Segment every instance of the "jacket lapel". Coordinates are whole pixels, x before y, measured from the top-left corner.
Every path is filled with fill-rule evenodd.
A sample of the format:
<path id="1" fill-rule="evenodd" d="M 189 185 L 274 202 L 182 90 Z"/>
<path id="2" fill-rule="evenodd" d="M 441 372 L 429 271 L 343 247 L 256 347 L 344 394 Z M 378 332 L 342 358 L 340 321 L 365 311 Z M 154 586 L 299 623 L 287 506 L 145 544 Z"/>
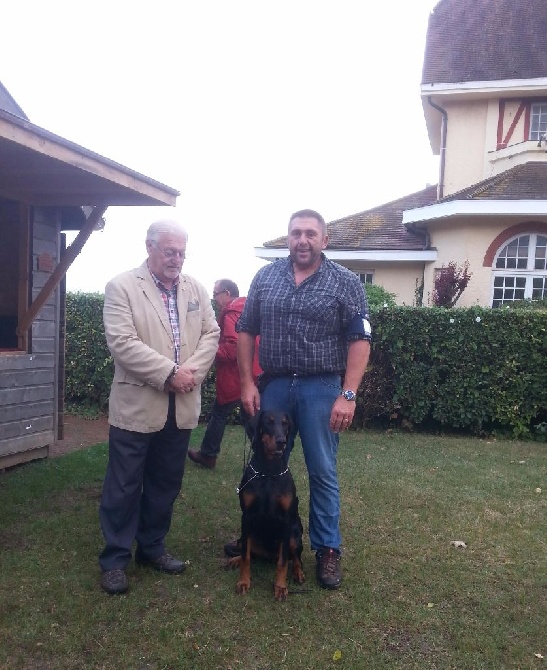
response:
<path id="1" fill-rule="evenodd" d="M 141 285 L 143 292 L 156 312 L 163 327 L 171 339 L 173 339 L 172 332 L 166 308 L 164 303 L 160 295 L 159 291 L 152 278 L 146 262 L 137 269 L 137 277 Z"/>

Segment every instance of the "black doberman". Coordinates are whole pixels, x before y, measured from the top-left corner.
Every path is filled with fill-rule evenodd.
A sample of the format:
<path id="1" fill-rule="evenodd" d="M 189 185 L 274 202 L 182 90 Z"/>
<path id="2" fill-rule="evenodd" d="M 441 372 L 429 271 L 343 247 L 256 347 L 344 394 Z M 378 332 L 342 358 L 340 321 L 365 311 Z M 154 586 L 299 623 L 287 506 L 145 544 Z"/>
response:
<path id="1" fill-rule="evenodd" d="M 302 584 L 305 580 L 301 562 L 303 529 L 298 510 L 298 501 L 295 484 L 284 457 L 291 424 L 289 416 L 283 412 L 271 411 L 261 411 L 255 418 L 255 430 L 252 445 L 253 455 L 245 470 L 238 491 L 242 513 L 241 530 L 241 556 L 233 558 L 230 562 L 233 567 L 239 566 L 240 573 L 236 588 L 237 593 L 244 594 L 250 589 L 251 577 L 251 555 L 276 561 L 276 568 L 274 587 L 274 596 L 277 601 L 286 601 L 288 594 L 287 576 L 289 559 L 293 561 L 292 574 L 294 582 Z"/>

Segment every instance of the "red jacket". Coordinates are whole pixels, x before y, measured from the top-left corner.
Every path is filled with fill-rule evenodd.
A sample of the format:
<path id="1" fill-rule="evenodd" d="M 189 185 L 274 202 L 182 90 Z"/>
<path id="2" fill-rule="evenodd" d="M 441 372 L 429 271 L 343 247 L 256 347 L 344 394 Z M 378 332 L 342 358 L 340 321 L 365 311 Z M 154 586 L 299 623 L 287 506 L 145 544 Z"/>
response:
<path id="1" fill-rule="evenodd" d="M 238 297 L 228 304 L 221 312 L 218 319 L 218 323 L 220 327 L 220 336 L 218 348 L 215 360 L 216 366 L 216 396 L 218 404 L 226 404 L 240 399 L 240 380 L 237 362 L 237 339 L 238 335 L 235 329 L 236 324 L 242 312 L 246 297 Z M 261 372 L 258 362 L 258 346 L 255 347 L 255 354 L 253 364 L 253 372 L 256 378 Z M 258 337 L 256 344 L 258 345 Z"/>

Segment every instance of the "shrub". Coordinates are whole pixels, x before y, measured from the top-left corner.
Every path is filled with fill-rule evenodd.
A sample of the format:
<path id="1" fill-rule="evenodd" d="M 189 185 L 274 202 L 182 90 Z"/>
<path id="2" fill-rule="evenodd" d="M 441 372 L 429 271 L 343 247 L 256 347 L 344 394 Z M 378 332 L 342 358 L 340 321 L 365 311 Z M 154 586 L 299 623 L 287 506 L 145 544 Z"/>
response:
<path id="1" fill-rule="evenodd" d="M 386 307 L 392 307 L 396 306 L 395 294 L 388 292 L 382 285 L 366 283 L 368 284 L 364 284 L 367 296 L 368 302 L 370 308 L 379 307 L 377 308 Z"/>
<path id="2" fill-rule="evenodd" d="M 371 361 L 358 394 L 354 426 L 362 427 L 375 421 L 386 423 L 393 420 L 420 426 L 434 425 L 438 427 L 477 433 L 495 430 L 510 432 L 515 436 L 547 440 L 547 310 L 532 309 L 455 308 L 449 311 L 442 308 L 392 307 L 372 307 L 371 312 L 373 339 Z M 103 295 L 98 294 L 68 293 L 67 298 L 66 329 L 66 401 L 85 407 L 106 407 L 113 373 L 113 362 L 106 345 L 102 320 Z M 214 365 L 202 386 L 202 420 L 206 418 L 215 396 L 215 372 Z"/>
<path id="3" fill-rule="evenodd" d="M 66 338 L 65 359 L 66 375 L 65 400 L 69 403 L 102 409 L 106 407 L 113 375 L 113 361 L 106 344 L 102 315 L 104 296 L 98 293 L 66 293 Z"/>
<path id="4" fill-rule="evenodd" d="M 444 309 L 399 307 L 372 311 L 373 344 L 370 368 L 364 379 L 363 397 L 372 396 L 385 418 L 388 413 L 416 424 L 434 422 L 438 425 L 477 432 L 496 428 L 511 432 L 516 436 L 530 435 L 536 425 L 547 418 L 547 315 L 544 311 L 477 308 L 454 309 L 448 312 Z M 378 402 L 379 375 L 385 375 L 387 387 Z"/>
<path id="5" fill-rule="evenodd" d="M 462 267 L 458 266 L 455 262 L 449 262 L 447 267 L 443 266 L 435 278 L 433 296 L 433 302 L 436 307 L 453 307 L 467 286 L 472 276 L 468 271 L 469 263 L 467 260 Z"/>

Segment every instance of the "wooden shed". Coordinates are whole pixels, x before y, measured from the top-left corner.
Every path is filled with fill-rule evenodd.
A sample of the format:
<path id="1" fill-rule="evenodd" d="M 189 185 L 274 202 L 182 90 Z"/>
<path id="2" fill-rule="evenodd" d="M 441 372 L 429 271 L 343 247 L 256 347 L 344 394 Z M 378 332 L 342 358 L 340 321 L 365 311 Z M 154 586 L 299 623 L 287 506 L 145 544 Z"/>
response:
<path id="1" fill-rule="evenodd" d="M 0 468 L 47 456 L 50 445 L 62 438 L 64 382 L 65 274 L 93 231 L 101 227 L 104 213 L 109 206 L 147 205 L 176 205 L 177 191 L 32 124 L 0 82 Z M 65 231 L 79 231 L 70 247 L 65 246 Z"/>

